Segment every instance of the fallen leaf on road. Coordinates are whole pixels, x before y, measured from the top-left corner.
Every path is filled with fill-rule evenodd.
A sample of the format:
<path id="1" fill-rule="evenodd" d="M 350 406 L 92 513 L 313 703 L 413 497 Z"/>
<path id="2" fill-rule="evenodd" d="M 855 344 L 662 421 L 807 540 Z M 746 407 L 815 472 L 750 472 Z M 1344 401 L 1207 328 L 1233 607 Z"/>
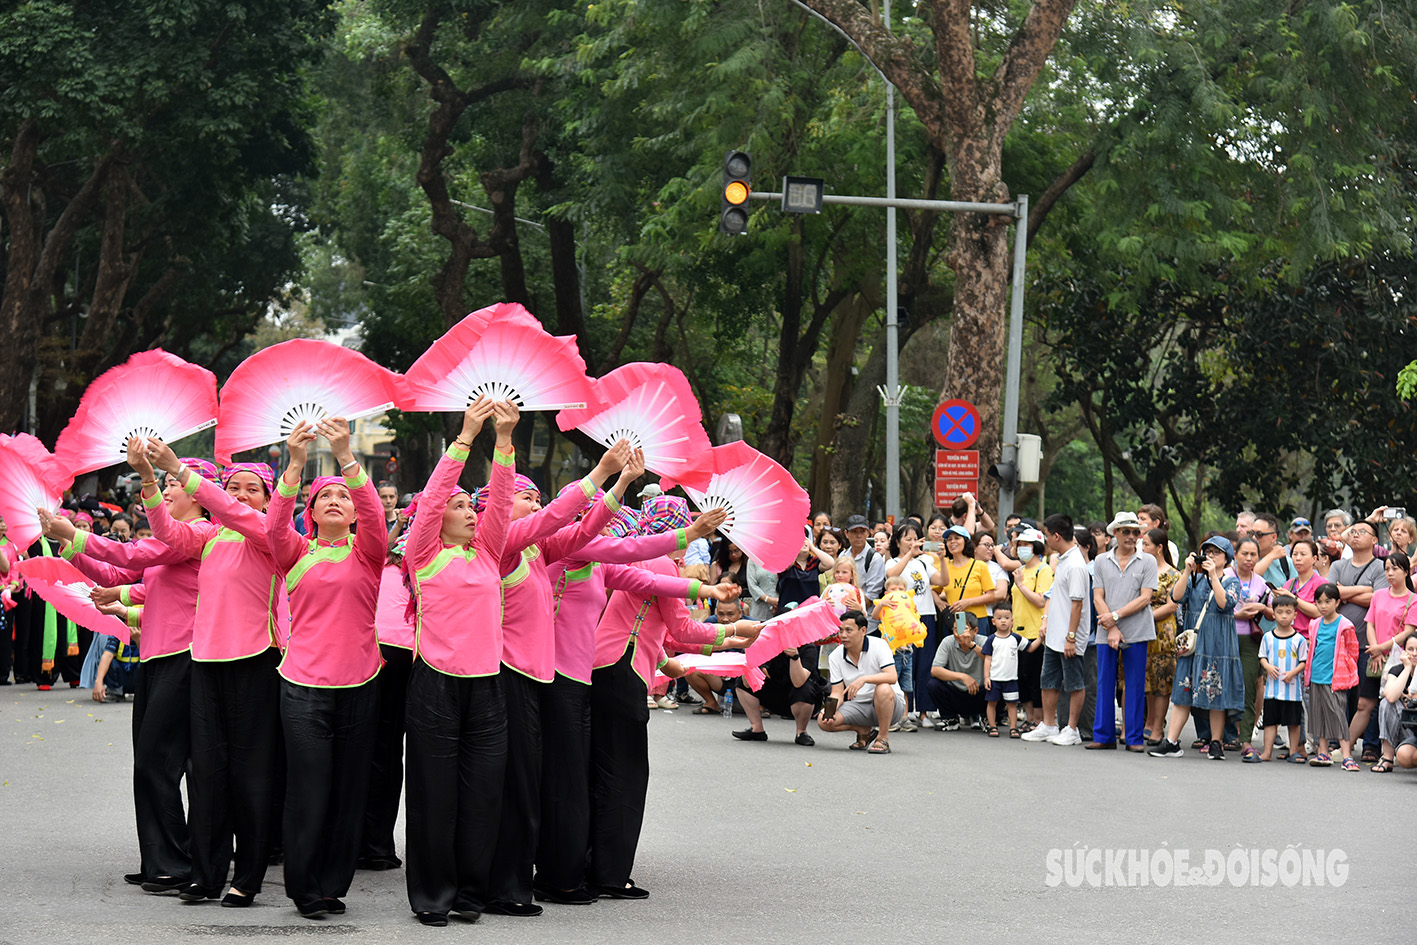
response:
<path id="1" fill-rule="evenodd" d="M 797 789 L 793 788 L 784 788 L 784 790 L 790 793 L 796 793 Z"/>
<path id="2" fill-rule="evenodd" d="M 40 740 L 44 740 L 42 736 L 37 734 L 35 734 L 31 736 L 33 737 L 32 738 Z"/>
<path id="3" fill-rule="evenodd" d="M 60 719 L 62 720 L 56 720 L 54 724 L 63 724 L 66 720 Z"/>

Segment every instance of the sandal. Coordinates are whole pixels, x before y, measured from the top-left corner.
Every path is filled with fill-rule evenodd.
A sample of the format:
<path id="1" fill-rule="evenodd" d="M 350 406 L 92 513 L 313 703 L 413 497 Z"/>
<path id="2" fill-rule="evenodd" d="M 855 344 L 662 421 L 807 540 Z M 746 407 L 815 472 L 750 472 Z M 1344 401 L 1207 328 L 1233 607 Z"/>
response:
<path id="1" fill-rule="evenodd" d="M 1392 759 L 1382 758 L 1377 763 L 1372 766 L 1371 770 L 1375 773 L 1388 773 L 1394 771 L 1394 764 Z"/>
<path id="2" fill-rule="evenodd" d="M 848 746 L 850 750 L 866 750 L 869 744 L 868 740 L 863 736 L 858 736 L 857 740 Z"/>
<path id="3" fill-rule="evenodd" d="M 1344 771 L 1356 772 L 1361 770 L 1360 764 L 1350 757 L 1346 757 L 1342 759 L 1341 766 Z"/>
<path id="4" fill-rule="evenodd" d="M 692 711 L 691 714 L 696 715 L 721 715 L 721 707 L 716 705 L 712 708 L 707 705 L 701 705 Z"/>
<path id="5" fill-rule="evenodd" d="M 1233 742 L 1224 742 L 1222 746 L 1223 750 L 1228 751 L 1241 751 L 1241 743 L 1237 741 Z"/>
<path id="6" fill-rule="evenodd" d="M 1191 745 L 1192 750 L 1207 750 L 1209 746 L 1209 742 L 1203 739 L 1196 739 Z"/>
<path id="7" fill-rule="evenodd" d="M 873 754 L 882 754 L 891 753 L 891 748 L 888 741 L 877 739 L 866 752 Z"/>
<path id="8" fill-rule="evenodd" d="M 984 728 L 985 734 L 989 737 L 999 737 L 999 732 L 997 726 L 991 725 L 986 725 Z"/>
<path id="9" fill-rule="evenodd" d="M 1292 753 L 1284 759 L 1289 763 L 1299 764 L 1304 765 L 1309 763 L 1309 759 L 1305 755 Z"/>
<path id="10" fill-rule="evenodd" d="M 1380 760 L 1380 756 L 1377 751 L 1370 749 L 1365 749 L 1362 754 L 1359 760 L 1365 764 L 1374 764 Z"/>
<path id="11" fill-rule="evenodd" d="M 1332 766 L 1333 762 L 1329 754 L 1321 752 L 1314 755 L 1309 761 L 1310 766 Z"/>
<path id="12" fill-rule="evenodd" d="M 1009 738 L 1014 739 L 1021 739 L 1021 733 L 1019 728 L 1015 727 L 1009 729 Z"/>

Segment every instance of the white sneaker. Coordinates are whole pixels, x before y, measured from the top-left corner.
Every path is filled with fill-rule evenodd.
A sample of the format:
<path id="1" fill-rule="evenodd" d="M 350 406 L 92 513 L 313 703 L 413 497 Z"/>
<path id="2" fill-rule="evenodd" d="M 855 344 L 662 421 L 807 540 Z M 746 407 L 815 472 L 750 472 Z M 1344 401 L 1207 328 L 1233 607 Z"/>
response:
<path id="1" fill-rule="evenodd" d="M 1049 742 L 1055 745 L 1064 746 L 1073 746 L 1081 744 L 1082 740 L 1077 729 L 1070 727 L 1064 729 L 1060 732 L 1048 738 Z"/>
<path id="2" fill-rule="evenodd" d="M 1032 730 L 1022 735 L 1021 740 L 1033 742 L 1041 742 L 1050 740 L 1055 736 L 1059 734 L 1059 730 L 1056 726 L 1040 725 Z"/>
<path id="3" fill-rule="evenodd" d="M 937 726 L 935 723 L 927 713 L 918 720 L 919 729 L 933 729 Z"/>

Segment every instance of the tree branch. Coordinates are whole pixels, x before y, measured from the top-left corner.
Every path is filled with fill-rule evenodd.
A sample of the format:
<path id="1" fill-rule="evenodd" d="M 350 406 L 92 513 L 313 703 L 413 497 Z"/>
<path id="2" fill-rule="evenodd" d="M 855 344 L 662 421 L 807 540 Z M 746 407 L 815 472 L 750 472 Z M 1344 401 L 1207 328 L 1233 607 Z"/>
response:
<path id="1" fill-rule="evenodd" d="M 1061 174 L 1056 178 L 1030 208 L 1027 226 L 1027 240 L 1030 245 L 1036 234 L 1056 203 L 1065 192 L 1082 178 L 1094 165 L 1096 158 L 1095 148 L 1089 147 Z"/>
<path id="2" fill-rule="evenodd" d="M 1077 0 L 1035 0 L 994 75 L 995 93 L 993 103 L 992 130 L 996 145 L 1000 145 L 1022 107 L 1027 94 L 1050 55 Z M 967 1 L 955 0 L 964 4 L 967 23 Z"/>

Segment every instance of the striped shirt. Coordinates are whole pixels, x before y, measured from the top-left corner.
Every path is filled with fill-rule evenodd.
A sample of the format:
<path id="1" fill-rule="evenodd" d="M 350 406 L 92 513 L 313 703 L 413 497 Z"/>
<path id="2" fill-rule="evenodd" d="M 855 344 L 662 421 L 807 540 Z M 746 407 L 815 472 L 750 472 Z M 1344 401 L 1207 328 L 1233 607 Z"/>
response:
<path id="1" fill-rule="evenodd" d="M 1273 630 L 1264 635 L 1258 656 L 1283 673 L 1288 673 L 1308 660 L 1308 645 L 1305 637 L 1296 632 L 1287 637 L 1278 637 Z M 1282 701 L 1300 701 L 1302 673 L 1287 682 L 1266 676 L 1264 698 Z"/>

